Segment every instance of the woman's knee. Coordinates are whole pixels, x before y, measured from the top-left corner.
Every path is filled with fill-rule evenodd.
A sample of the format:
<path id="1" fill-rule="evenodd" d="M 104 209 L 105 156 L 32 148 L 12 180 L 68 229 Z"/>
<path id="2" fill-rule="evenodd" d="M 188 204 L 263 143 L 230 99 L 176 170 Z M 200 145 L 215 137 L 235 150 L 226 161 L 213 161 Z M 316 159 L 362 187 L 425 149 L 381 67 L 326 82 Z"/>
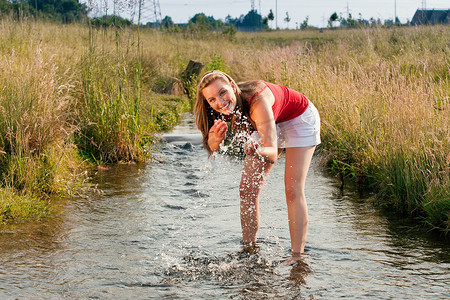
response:
<path id="1" fill-rule="evenodd" d="M 304 189 L 300 187 L 292 187 L 286 186 L 285 190 L 286 200 L 288 203 L 297 201 L 301 201 L 305 199 L 305 196 Z"/>
<path id="2" fill-rule="evenodd" d="M 239 186 L 239 191 L 241 199 L 242 199 L 251 198 L 249 199 L 257 198 L 259 195 L 263 185 L 263 181 L 244 180 L 246 179 L 242 180 Z"/>

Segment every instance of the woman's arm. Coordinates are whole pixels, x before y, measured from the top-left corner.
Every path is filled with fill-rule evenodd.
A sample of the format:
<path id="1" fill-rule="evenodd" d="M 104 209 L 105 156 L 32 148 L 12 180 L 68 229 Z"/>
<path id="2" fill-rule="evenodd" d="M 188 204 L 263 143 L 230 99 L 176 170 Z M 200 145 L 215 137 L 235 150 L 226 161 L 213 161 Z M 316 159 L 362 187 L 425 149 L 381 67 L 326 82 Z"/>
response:
<path id="1" fill-rule="evenodd" d="M 227 127 L 228 129 L 227 123 L 222 120 L 215 120 L 214 124 L 210 129 L 208 135 L 208 144 L 212 152 L 218 151 L 222 142 L 226 137 Z"/>
<path id="2" fill-rule="evenodd" d="M 244 149 L 245 154 L 254 154 L 263 158 L 267 162 L 274 163 L 278 157 L 277 138 L 275 120 L 273 115 L 272 106 L 275 100 L 273 95 L 270 89 L 265 89 L 252 103 L 250 109 L 250 117 L 254 122 L 260 138 L 261 139 L 260 143 L 254 143 L 248 144 Z"/>

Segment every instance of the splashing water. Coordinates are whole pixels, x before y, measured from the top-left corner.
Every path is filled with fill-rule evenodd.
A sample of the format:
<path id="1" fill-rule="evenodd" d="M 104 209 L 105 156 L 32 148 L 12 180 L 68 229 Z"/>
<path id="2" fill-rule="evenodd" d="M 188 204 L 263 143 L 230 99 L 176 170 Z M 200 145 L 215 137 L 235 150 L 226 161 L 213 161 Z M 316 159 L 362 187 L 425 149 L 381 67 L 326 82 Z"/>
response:
<path id="1" fill-rule="evenodd" d="M 288 256 L 290 243 L 283 183 L 283 156 L 273 168 L 260 197 L 261 226 L 258 236 L 258 248 L 253 252 L 246 252 L 242 249 L 239 210 L 239 184 L 242 168 L 242 158 L 219 154 L 209 158 L 201 146 L 200 139 L 190 116 L 172 134 L 170 143 L 163 143 L 153 154 L 159 160 L 147 165 L 121 165 L 93 175 L 93 181 L 104 193 L 62 202 L 63 213 L 53 219 L 33 224 L 0 227 L 0 299 L 58 299 L 62 298 L 137 299 L 330 299 L 338 298 L 377 299 L 401 298 L 406 299 L 448 299 L 450 253 L 449 244 L 428 234 L 416 233 L 403 223 L 380 214 L 368 201 L 361 201 L 356 191 L 346 190 L 341 194 L 338 181 L 323 176 L 313 165 L 307 179 L 306 192 L 309 208 L 309 230 L 307 240 L 305 261 L 294 266 L 279 265 Z"/>

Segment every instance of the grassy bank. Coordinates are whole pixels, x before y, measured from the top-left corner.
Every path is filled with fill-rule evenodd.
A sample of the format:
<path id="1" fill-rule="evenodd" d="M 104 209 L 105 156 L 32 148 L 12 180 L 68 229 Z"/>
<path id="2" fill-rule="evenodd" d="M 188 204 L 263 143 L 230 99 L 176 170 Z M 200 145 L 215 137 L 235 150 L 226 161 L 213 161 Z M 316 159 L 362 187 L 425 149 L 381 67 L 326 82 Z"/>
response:
<path id="1" fill-rule="evenodd" d="M 4 20 L 1 25 L 3 34 L 0 41 L 1 69 L 11 75 L 2 77 L 1 104 L 1 159 L 2 187 L 7 193 L 40 195 L 67 194 L 68 187 L 82 179 L 83 161 L 87 158 L 101 164 L 145 160 L 148 154 L 145 147 L 154 132 L 168 128 L 175 123 L 181 111 L 187 108 L 186 99 L 160 94 L 167 92 L 192 58 L 206 64 L 205 69 L 219 68 L 227 71 L 238 80 L 261 79 L 289 86 L 302 92 L 315 103 L 321 113 L 323 143 L 320 149 L 328 167 L 347 180 L 354 180 L 363 188 L 368 188 L 377 194 L 376 203 L 408 216 L 414 216 L 445 233 L 449 231 L 450 200 L 449 157 L 450 27 L 431 27 L 318 31 L 283 31 L 259 33 L 237 33 L 233 38 L 219 33 L 197 32 L 164 33 L 152 30 L 117 30 L 113 28 L 97 30 L 81 25 L 56 25 L 41 23 L 16 23 Z M 19 167 L 36 165 L 25 170 L 38 175 L 24 175 Z"/>
<path id="2" fill-rule="evenodd" d="M 368 189 L 376 194 L 375 204 L 385 207 L 402 215 L 417 217 L 420 223 L 439 230 L 446 235 L 450 228 L 450 149 L 449 145 L 450 57 L 450 29 L 447 25 L 430 27 L 376 28 L 352 30 L 292 31 L 253 33 L 238 33 L 233 40 L 228 40 L 217 34 L 206 34 L 200 37 L 182 35 L 165 37 L 171 41 L 163 47 L 173 48 L 170 53 L 178 55 L 180 48 L 173 45 L 182 45 L 184 52 L 201 61 L 214 65 L 221 65 L 238 80 L 261 79 L 289 86 L 302 92 L 315 103 L 321 113 L 322 123 L 322 141 L 321 150 L 324 161 L 330 169 L 344 179 L 354 181 L 363 189 Z"/>
<path id="3" fill-rule="evenodd" d="M 96 164 L 125 163 L 146 160 L 149 156 L 147 147 L 156 131 L 166 130 L 176 123 L 182 112 L 189 109 L 187 98 L 160 94 L 152 91 L 153 83 L 165 76 L 159 73 L 151 58 L 142 59 L 142 50 L 136 46 L 138 33 L 131 30 L 90 30 L 88 26 L 76 25 L 65 26 L 45 23 L 24 22 L 18 23 L 5 19 L 1 21 L 0 56 L 1 83 L 0 96 L 0 223 L 46 217 L 52 210 L 52 198 L 69 196 L 80 191 L 86 178 L 86 170 Z"/>
<path id="4" fill-rule="evenodd" d="M 238 33 L 232 40 L 213 33 L 196 36 L 184 34 L 172 35 L 157 34 L 159 48 L 168 50 L 167 61 L 177 63 L 180 57 L 193 58 L 209 64 L 208 69 L 218 65 L 238 80 L 263 79 L 292 87 L 304 93 L 316 104 L 321 114 L 323 127 L 321 153 L 328 167 L 342 178 L 356 182 L 363 189 L 369 189 L 376 194 L 375 203 L 403 215 L 417 217 L 420 223 L 448 234 L 450 227 L 449 129 L 450 61 L 450 27 L 436 27 L 342 30 L 320 32 L 314 31 L 296 31 L 253 33 Z"/>
<path id="5" fill-rule="evenodd" d="M 376 203 L 405 215 L 414 216 L 447 234 L 449 230 L 450 200 L 450 160 L 449 133 L 450 115 L 449 111 L 450 79 L 450 27 L 431 27 L 359 30 L 324 34 L 321 42 L 301 41 L 295 42 L 293 36 L 286 35 L 287 46 L 266 46 L 252 56 L 248 55 L 245 70 L 254 72 L 244 76 L 252 78 L 260 77 L 293 87 L 303 92 L 318 106 L 323 122 L 323 140 L 322 151 L 329 167 L 344 177 L 350 177 L 364 188 L 369 188 L 377 193 Z"/>

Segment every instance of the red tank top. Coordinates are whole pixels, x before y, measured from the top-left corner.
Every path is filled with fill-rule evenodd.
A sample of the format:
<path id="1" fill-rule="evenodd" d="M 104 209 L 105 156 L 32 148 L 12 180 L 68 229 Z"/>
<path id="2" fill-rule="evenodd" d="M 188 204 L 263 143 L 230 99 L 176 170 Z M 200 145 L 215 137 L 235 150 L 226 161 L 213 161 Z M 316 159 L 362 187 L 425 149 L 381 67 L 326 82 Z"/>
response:
<path id="1" fill-rule="evenodd" d="M 275 123 L 279 123 L 287 121 L 292 119 L 300 115 L 308 108 L 309 102 L 307 98 L 302 94 L 292 89 L 279 85 L 265 82 L 266 86 L 259 91 L 251 98 L 249 102 L 251 103 L 257 95 L 258 95 L 268 86 L 275 98 L 275 101 L 272 107 L 273 115 L 274 113 Z"/>

